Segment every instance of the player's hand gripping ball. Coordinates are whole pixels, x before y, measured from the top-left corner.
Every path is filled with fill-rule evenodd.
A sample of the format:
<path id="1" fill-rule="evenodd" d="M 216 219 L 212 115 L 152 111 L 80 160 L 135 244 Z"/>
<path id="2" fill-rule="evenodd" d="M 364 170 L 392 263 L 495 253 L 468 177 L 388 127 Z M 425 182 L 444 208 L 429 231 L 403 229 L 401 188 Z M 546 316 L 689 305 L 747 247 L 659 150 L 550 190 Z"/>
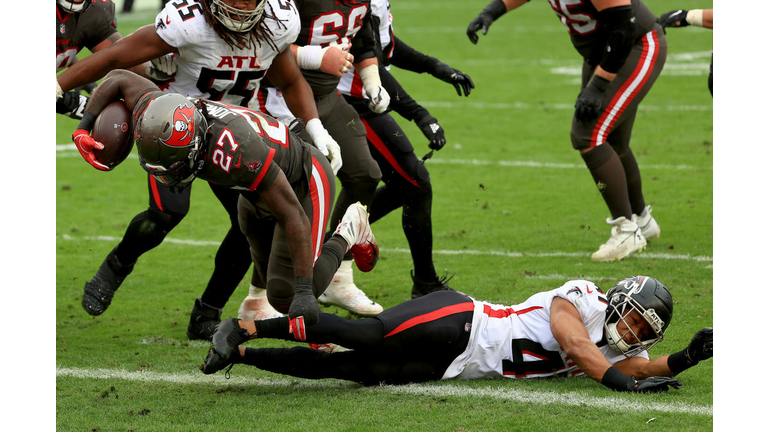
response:
<path id="1" fill-rule="evenodd" d="M 111 170 L 126 159 L 133 147 L 134 137 L 132 119 L 132 114 L 122 100 L 118 100 L 109 104 L 97 117 L 94 126 L 92 134 L 93 139 L 103 144 L 105 149 L 94 151 L 95 160 L 106 166 Z"/>

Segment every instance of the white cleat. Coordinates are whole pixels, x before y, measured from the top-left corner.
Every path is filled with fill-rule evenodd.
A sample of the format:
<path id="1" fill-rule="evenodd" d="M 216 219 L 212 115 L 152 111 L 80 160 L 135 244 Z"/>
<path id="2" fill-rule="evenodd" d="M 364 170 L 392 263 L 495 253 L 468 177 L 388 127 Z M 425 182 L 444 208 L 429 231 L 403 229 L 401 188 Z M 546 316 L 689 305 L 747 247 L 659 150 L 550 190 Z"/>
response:
<path id="1" fill-rule="evenodd" d="M 599 250 L 592 254 L 591 258 L 593 261 L 604 262 L 620 260 L 635 252 L 641 252 L 646 246 L 647 242 L 636 222 L 636 217 L 634 214 L 631 220 L 627 220 L 626 217 L 620 217 L 614 220 L 609 218 L 605 221 L 612 226 L 611 236 L 606 243 L 600 246 Z"/>
<path id="2" fill-rule="evenodd" d="M 284 315 L 273 308 L 267 298 L 265 289 L 255 287 L 251 285 L 248 295 L 241 304 L 238 313 L 238 318 L 241 320 L 252 321 L 283 317 Z"/>
<path id="3" fill-rule="evenodd" d="M 354 284 L 353 277 L 352 261 L 342 261 L 342 263 L 327 289 L 318 297 L 318 301 L 322 304 L 327 305 L 335 305 L 358 315 L 365 316 L 375 316 L 383 311 L 383 307 L 374 301 L 370 300 L 365 293 Z"/>
<path id="4" fill-rule="evenodd" d="M 660 237 L 660 228 L 658 224 L 655 219 L 651 215 L 652 209 L 650 205 L 647 205 L 641 214 L 637 216 L 637 224 L 646 240 L 649 241 Z"/>
<path id="5" fill-rule="evenodd" d="M 369 223 L 366 207 L 359 202 L 349 206 L 344 215 L 335 232 L 337 234 L 344 238 L 348 245 L 348 250 L 352 252 L 356 266 L 363 272 L 370 272 L 375 266 L 379 256 L 379 249 Z"/>

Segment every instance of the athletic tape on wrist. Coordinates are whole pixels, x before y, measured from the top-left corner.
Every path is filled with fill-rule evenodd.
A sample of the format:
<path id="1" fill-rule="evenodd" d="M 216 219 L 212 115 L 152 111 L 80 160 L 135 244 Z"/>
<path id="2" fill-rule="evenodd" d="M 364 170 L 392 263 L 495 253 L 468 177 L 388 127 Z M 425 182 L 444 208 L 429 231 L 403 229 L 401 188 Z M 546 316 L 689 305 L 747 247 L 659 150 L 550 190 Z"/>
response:
<path id="1" fill-rule="evenodd" d="M 300 69 L 313 70 L 319 70 L 322 63 L 322 59 L 326 49 L 316 46 L 311 45 L 307 46 L 298 47 L 297 52 L 297 63 Z"/>
<path id="2" fill-rule="evenodd" d="M 378 71 L 378 64 L 372 64 L 358 71 L 358 74 L 362 82 L 364 87 L 368 87 L 369 85 L 382 86 Z"/>
<path id="3" fill-rule="evenodd" d="M 689 10 L 686 17 L 686 21 L 691 25 L 703 27 L 703 9 L 695 9 L 693 10 Z"/>

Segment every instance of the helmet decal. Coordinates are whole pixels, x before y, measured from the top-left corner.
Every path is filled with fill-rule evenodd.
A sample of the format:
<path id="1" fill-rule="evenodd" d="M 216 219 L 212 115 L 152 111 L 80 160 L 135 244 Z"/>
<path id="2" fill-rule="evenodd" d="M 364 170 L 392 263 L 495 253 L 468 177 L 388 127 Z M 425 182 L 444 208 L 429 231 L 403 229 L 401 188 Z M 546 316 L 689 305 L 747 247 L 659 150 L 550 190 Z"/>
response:
<path id="1" fill-rule="evenodd" d="M 172 135 L 166 140 L 160 140 L 165 144 L 175 147 L 186 147 L 191 144 L 195 129 L 194 120 L 194 107 L 185 105 L 179 105 L 174 111 L 172 121 Z"/>

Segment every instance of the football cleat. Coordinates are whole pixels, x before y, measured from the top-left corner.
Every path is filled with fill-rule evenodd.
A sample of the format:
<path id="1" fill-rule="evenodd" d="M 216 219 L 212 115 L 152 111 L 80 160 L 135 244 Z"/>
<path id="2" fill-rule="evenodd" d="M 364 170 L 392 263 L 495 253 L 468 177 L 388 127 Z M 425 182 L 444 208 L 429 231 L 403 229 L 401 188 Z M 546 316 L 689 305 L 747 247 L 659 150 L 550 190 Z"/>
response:
<path id="1" fill-rule="evenodd" d="M 368 214 L 365 207 L 359 202 L 350 205 L 334 233 L 342 236 L 348 244 L 348 250 L 352 252 L 355 263 L 360 270 L 364 272 L 370 272 L 375 266 L 379 256 L 379 249 L 368 220 Z"/>
<path id="2" fill-rule="evenodd" d="M 288 313 L 291 320 L 299 318 L 303 318 L 303 322 L 302 326 L 310 326 L 316 324 L 319 320 L 321 311 L 313 292 L 311 288 L 301 288 L 297 287 L 290 305 Z"/>
<path id="3" fill-rule="evenodd" d="M 269 302 L 264 289 L 252 287 L 249 290 L 249 294 L 243 301 L 240 306 L 238 313 L 238 318 L 242 320 L 253 321 L 282 317 L 283 314 L 274 309 Z"/>
<path id="4" fill-rule="evenodd" d="M 86 312 L 91 315 L 96 316 L 100 315 L 107 309 L 111 302 L 116 291 L 133 269 L 134 265 L 124 265 L 119 262 L 115 255 L 116 247 L 108 255 L 92 279 L 85 284 L 82 305 Z"/>
<path id="5" fill-rule="evenodd" d="M 651 216 L 652 208 L 648 204 L 640 215 L 637 215 L 636 222 L 646 240 L 649 241 L 659 237 L 660 235 L 660 228 L 658 224 L 655 219 Z"/>
<path id="6" fill-rule="evenodd" d="M 432 280 L 426 281 L 420 279 L 416 277 L 413 270 L 411 270 L 411 277 L 413 281 L 412 294 L 412 299 L 414 299 L 436 291 L 447 290 L 453 290 L 448 284 L 448 281 L 454 276 L 448 276 L 438 277 L 436 274 Z"/>
<path id="7" fill-rule="evenodd" d="M 225 368 L 232 363 L 239 353 L 239 345 L 249 340 L 249 333 L 244 329 L 239 326 L 237 319 L 233 318 L 221 322 L 212 338 L 212 344 L 203 365 L 200 368 L 203 373 L 208 374 L 212 374 Z"/>
<path id="8" fill-rule="evenodd" d="M 647 242 L 636 222 L 636 216 L 633 215 L 631 221 L 622 216 L 613 220 L 609 218 L 605 221 L 612 226 L 611 235 L 607 242 L 599 247 L 598 251 L 594 252 L 591 257 L 592 261 L 605 262 L 614 261 L 623 259 L 635 252 L 640 252 L 646 247 Z"/>
<path id="9" fill-rule="evenodd" d="M 375 316 L 383 311 L 383 307 L 376 302 L 369 299 L 366 294 L 355 285 L 353 281 L 352 261 L 342 261 L 341 265 L 326 290 L 318 297 L 318 301 L 325 305 L 335 305 L 355 314 L 363 316 Z"/>
<path id="10" fill-rule="evenodd" d="M 197 298 L 192 310 L 190 320 L 186 334 L 190 340 L 211 340 L 217 328 L 221 321 L 222 309 L 211 306 L 205 303 L 199 298 Z"/>

